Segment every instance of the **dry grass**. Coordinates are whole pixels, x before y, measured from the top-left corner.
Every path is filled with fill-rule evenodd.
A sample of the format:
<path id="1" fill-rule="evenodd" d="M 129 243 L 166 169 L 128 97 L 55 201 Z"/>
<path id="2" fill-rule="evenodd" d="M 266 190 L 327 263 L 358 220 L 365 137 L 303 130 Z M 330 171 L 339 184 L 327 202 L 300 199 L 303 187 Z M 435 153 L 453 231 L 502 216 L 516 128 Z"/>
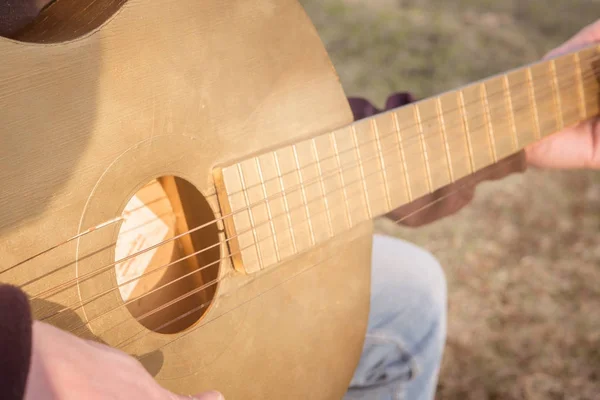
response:
<path id="1" fill-rule="evenodd" d="M 449 334 L 438 391 L 439 399 L 599 399 L 600 392 L 600 175 L 590 172 L 558 172 L 529 170 L 526 174 L 481 186 L 473 203 L 456 215 L 418 230 L 400 229 L 380 220 L 378 228 L 412 241 L 432 251 L 444 265 L 449 282 Z M 303 0 L 304 4 L 322 36 L 348 94 L 366 96 L 381 106 L 392 91 L 409 90 L 421 97 L 429 96 L 537 59 L 600 15 L 600 0 L 454 0 Z"/>

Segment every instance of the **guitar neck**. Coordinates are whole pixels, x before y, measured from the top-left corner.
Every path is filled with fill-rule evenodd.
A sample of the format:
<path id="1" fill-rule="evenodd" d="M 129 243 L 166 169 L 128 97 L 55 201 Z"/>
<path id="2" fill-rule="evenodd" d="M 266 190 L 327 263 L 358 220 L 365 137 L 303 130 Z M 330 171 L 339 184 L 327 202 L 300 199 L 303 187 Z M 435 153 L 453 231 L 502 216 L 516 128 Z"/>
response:
<path id="1" fill-rule="evenodd" d="M 264 153 L 216 170 L 214 175 L 234 266 L 240 271 L 252 273 L 268 267 L 324 241 L 359 224 L 384 214 L 520 151 L 526 146 L 556 132 L 597 115 L 599 111 L 600 48 L 594 46 L 550 60 L 542 61 L 495 76 L 437 96 L 361 120 L 339 129 Z"/>

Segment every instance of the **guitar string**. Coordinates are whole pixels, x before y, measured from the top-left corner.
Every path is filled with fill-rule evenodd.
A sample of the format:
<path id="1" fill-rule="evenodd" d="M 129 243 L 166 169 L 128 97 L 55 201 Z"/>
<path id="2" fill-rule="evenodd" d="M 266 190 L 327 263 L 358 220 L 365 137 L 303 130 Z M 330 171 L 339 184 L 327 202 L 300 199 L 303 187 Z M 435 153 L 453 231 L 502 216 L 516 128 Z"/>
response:
<path id="1" fill-rule="evenodd" d="M 81 280 L 85 280 L 90 277 L 87 277 L 83 276 L 78 279 L 74 280 L 75 281 L 81 282 Z M 117 261 L 111 265 L 109 266 L 111 267 L 116 264 L 123 261 Z M 103 271 L 102 267 L 94 276 L 95 276 Z M 209 224 L 212 224 L 216 221 L 212 221 L 201 227 L 204 227 Z M 354 168 L 358 168 L 362 167 L 362 162 L 359 166 L 354 166 Z M 152 249 L 152 247 L 148 248 L 150 249 L 146 249 L 143 251 L 147 251 Z M 160 243 L 154 246 L 155 247 L 165 243 Z M 338 174 L 339 170 L 334 172 L 334 174 Z M 136 256 L 140 254 L 137 253 L 131 256 Z M 321 180 L 323 179 L 322 175 L 321 177 L 317 178 Z M 217 245 L 218 245 L 218 243 L 217 244 L 208 247 L 213 247 Z M 41 295 L 39 294 L 35 297 L 40 297 Z M 305 206 L 300 206 L 297 208 L 301 208 Z M 270 221 L 266 221 L 266 223 L 270 223 Z M 55 294 L 57 293 L 52 293 L 51 296 Z M 375 173 L 379 172 L 381 171 L 375 171 Z M 54 288 L 50 290 L 54 290 L 57 288 Z M 289 192 L 285 191 L 287 192 L 283 194 L 289 193 Z M 56 271 L 53 271 L 49 273 L 52 273 Z M 49 291 L 45 292 L 43 293 L 45 294 Z M 391 150 L 395 150 L 397 149 L 393 149 Z M 276 194 L 280 194 L 282 193 L 278 193 Z M 234 238 L 230 238 L 228 239 L 232 239 Z M 255 227 L 256 228 L 251 228 L 253 229 L 257 228 Z M 182 236 L 183 234 L 179 235 Z"/>
<path id="2" fill-rule="evenodd" d="M 167 304 L 157 310 L 155 311 L 160 311 L 158 310 L 163 309 L 169 306 L 171 304 Z M 209 286 L 211 285 L 204 285 L 204 287 Z M 175 302 L 179 301 L 176 298 Z M 198 289 L 200 290 L 204 289 L 202 288 Z M 184 298 L 188 296 L 183 296 Z M 140 317 L 138 318 L 142 318 L 144 317 Z M 152 313 L 153 312 L 149 313 L 152 314 Z"/>
<path id="3" fill-rule="evenodd" d="M 171 344 L 179 339 L 187 336 L 192 333 L 197 329 L 210 323 L 236 310 L 246 304 L 286 283 L 330 259 L 336 256 L 333 254 L 329 254 L 325 258 L 309 267 L 288 277 L 282 281 L 267 289 L 262 291 L 248 299 L 221 313 L 214 316 L 210 319 L 200 323 L 200 324 L 184 332 L 180 336 L 176 334 L 178 337 L 160 346 L 153 351 L 158 351 Z M 125 351 L 124 348 L 137 342 L 143 339 L 148 334 L 152 331 L 143 332 L 142 336 L 136 339 L 123 341 L 119 344 L 111 347 Z M 202 304 L 178 317 L 162 325 L 160 329 L 169 325 L 186 316 L 198 311 L 207 306 L 207 302 Z M 250 284 L 255 282 L 249 281 L 237 287 L 236 290 L 239 290 L 248 286 Z M 131 355 L 141 361 L 148 356 L 147 354 L 140 357 L 139 356 Z M 276 272 L 275 270 L 271 270 L 266 272 L 263 276 Z M 363 237 L 367 234 L 363 234 L 356 237 Z M 134 338 L 139 334 L 135 334 L 132 338 Z"/>
<path id="4" fill-rule="evenodd" d="M 180 258 L 169 262 L 139 276 L 118 284 L 117 286 L 106 290 L 93 296 L 76 306 L 67 306 L 47 316 L 41 317 L 40 320 L 45 321 L 61 313 L 68 311 L 74 311 L 89 304 L 94 301 L 123 287 L 150 275 L 157 273 L 164 269 L 201 253 L 207 250 L 221 245 L 221 244 L 231 240 L 240 235 L 236 235 L 206 248 L 199 250 Z M 255 247 L 264 241 L 274 239 L 272 234 L 261 239 L 257 242 L 253 243 L 210 263 L 152 289 L 151 291 L 127 300 L 117 308 L 131 304 L 168 286 L 199 272 L 207 269 L 235 255 L 240 254 L 245 250 L 250 249 Z M 115 311 L 117 309 L 111 309 L 100 315 L 93 317 L 88 323 L 92 322 L 108 313 Z M 326 209 L 310 216 L 312 218 L 327 211 Z M 372 172 L 372 174 L 377 174 L 382 173 L 383 169 Z M 308 218 L 296 222 L 299 224 L 307 222 Z M 359 188 L 355 193 L 362 193 L 362 188 Z M 284 216 L 285 212 L 274 217 Z M 310 201 L 322 200 L 320 198 L 316 198 Z M 382 200 L 377 198 L 376 201 Z M 355 182 L 360 182 L 360 179 Z M 445 173 L 442 172 L 437 175 Z M 298 207 L 303 208 L 304 206 Z M 74 328 L 79 329 L 80 327 Z"/>
<path id="5" fill-rule="evenodd" d="M 56 244 L 17 263 L 1 272 L 0 274 L 7 272 L 44 254 L 92 232 L 115 223 L 122 221 L 123 216 L 110 220 L 98 226 L 90 228 L 87 230 Z M 567 82 L 575 80 L 586 80 L 589 76 L 596 76 L 597 70 L 593 70 L 577 75 L 568 79 Z M 391 110 L 386 111 L 398 112 L 396 111 L 402 108 L 412 106 L 416 106 L 423 102 L 430 101 L 440 97 L 444 94 L 424 99 L 414 102 L 405 106 L 399 107 L 395 111 Z M 456 90 L 456 94 L 461 93 L 470 88 L 475 88 L 489 82 L 487 80 L 477 82 L 470 84 L 459 90 Z M 480 103 L 480 99 L 465 103 L 464 102 L 463 106 L 444 111 L 448 113 L 451 111 L 465 110 L 468 105 L 476 104 Z M 509 91 L 524 85 L 531 86 L 535 91 L 535 86 L 532 81 L 526 80 L 527 81 L 509 87 Z M 489 99 L 498 95 L 505 95 L 507 90 L 503 89 L 490 93 L 485 96 Z M 431 117 L 421 121 L 422 123 L 431 121 L 437 119 L 437 117 Z M 414 128 L 418 124 L 411 124 L 403 128 L 408 129 Z M 403 140 L 410 140 L 421 136 L 417 134 L 413 137 L 403 138 Z M 320 160 L 309 164 L 315 165 L 325 160 Z M 282 175 L 295 173 L 298 171 L 292 170 Z M 258 183 L 245 189 L 262 185 L 262 183 Z M 265 183 L 271 180 L 280 179 L 278 177 L 268 179 Z M 490 77 L 489 80 L 502 77 Z M 535 64 L 523 69 L 532 68 Z M 547 62 L 542 59 L 541 63 Z M 353 151 L 353 149 L 349 149 L 346 151 Z M 595 59 L 588 61 L 591 62 L 595 61 Z M 376 142 L 376 139 L 369 142 Z M 327 158 L 336 157 L 334 155 Z M 392 135 L 397 132 L 391 132 Z"/>
<path id="6" fill-rule="evenodd" d="M 136 317 L 136 320 L 144 319 L 151 315 L 172 305 L 206 288 L 216 284 L 228 276 L 224 276 L 221 278 L 209 282 L 202 286 L 177 298 L 172 300 L 168 303 L 146 313 L 142 316 Z M 216 296 L 213 300 L 203 303 L 199 306 L 189 311 L 162 325 L 154 330 L 159 330 L 187 316 L 209 305 L 222 296 Z M 454 194 L 456 192 L 451 192 L 441 198 L 435 200 L 420 208 L 400 219 L 397 222 L 410 217 L 428 208 L 447 197 Z M 123 324 L 131 320 L 127 319 L 105 330 L 98 335 L 104 335 L 110 331 L 117 328 Z M 455 191 L 461 190 L 468 185 L 465 184 Z M 72 333 L 81 327 L 79 327 L 71 331 Z"/>
<path id="7" fill-rule="evenodd" d="M 145 249 L 147 251 L 162 245 L 187 234 L 213 225 L 226 217 L 222 217 L 219 219 L 207 222 L 189 231 L 179 234 L 178 237 L 163 241 Z M 113 266 L 136 256 L 144 252 L 140 251 L 122 259 L 98 269 L 96 272 L 100 273 Z M 335 169 L 331 171 L 331 175 L 317 177 L 313 184 L 332 176 L 339 175 L 340 172 L 347 173 L 348 169 L 342 169 Z M 48 274 L 31 280 L 21 285 L 21 287 L 25 287 L 46 277 Z M 351 161 L 348 165 L 344 165 L 344 167 L 350 167 L 349 169 L 359 169 L 361 165 Z M 49 274 L 56 272 L 61 268 L 67 267 L 82 259 L 86 259 L 89 255 L 86 255 L 71 263 L 50 272 Z M 362 180 L 363 179 L 357 179 L 353 181 L 346 182 L 346 186 L 349 186 Z M 287 195 L 293 193 L 293 191 L 287 191 L 283 192 L 275 193 L 275 195 Z M 37 298 L 45 295 L 50 291 L 46 291 L 33 296 Z M 395 148 L 390 148 L 385 150 L 385 152 L 396 152 L 399 150 Z M 204 249 L 207 250 L 224 242 L 218 242 Z M 290 212 L 295 211 L 306 206 L 302 205 L 290 210 Z M 321 198 L 314 198 L 307 203 L 310 203 L 321 200 Z M 376 170 L 376 171 L 369 173 L 368 176 L 376 174 L 382 171 Z M 372 160 L 379 159 L 379 154 L 369 159 Z M 418 168 L 406 171 L 413 174 Z M 345 186 L 334 189 L 337 191 L 345 189 Z M 84 275 L 84 276 L 79 277 L 80 281 L 89 277 Z M 236 237 L 246 232 L 252 231 L 251 230 L 240 232 Z M 285 215 L 285 213 L 276 215 L 276 217 Z M 115 245 L 117 243 L 111 243 L 109 246 Z M 255 207 L 252 204 L 249 208 Z M 335 192 L 329 192 L 330 195 Z M 95 251 L 92 255 L 96 255 Z M 260 226 L 259 224 L 254 227 Z M 269 221 L 264 222 L 268 223 Z"/>
<path id="8" fill-rule="evenodd" d="M 201 252 L 215 247 L 263 225 L 271 223 L 272 219 L 288 214 L 286 213 L 281 213 L 270 219 L 236 235 L 232 236 L 225 240 L 211 245 L 200 251 Z M 78 277 L 77 281 L 80 283 L 86 280 L 94 277 L 107 270 L 113 266 L 120 263 L 124 259 L 121 259 L 88 274 Z M 38 298 L 46 295 L 50 297 L 59 293 L 69 288 L 69 281 L 62 285 L 67 287 L 62 287 L 58 286 L 35 295 L 34 298 Z M 358 179 L 349 182 L 344 186 L 336 188 L 334 191 L 330 191 L 325 195 L 330 195 L 335 192 L 346 189 L 346 187 L 358 182 L 362 182 L 362 179 Z M 322 197 L 316 197 L 304 204 L 290 210 L 290 212 L 305 208 L 307 205 L 316 201 L 321 201 Z M 34 279 L 22 285 L 23 287 L 40 280 L 57 271 L 55 269 L 47 274 Z M 358 165 L 352 163 L 352 169 L 361 169 L 366 160 L 362 160 Z M 364 178 L 379 174 L 384 170 L 378 169 L 361 178 Z M 195 228 L 198 229 L 203 228 L 214 224 L 214 220 Z M 145 249 L 148 250 L 164 244 L 170 240 L 168 240 Z M 453 158 L 454 162 L 464 161 L 469 155 L 457 159 Z M 388 148 L 385 152 L 397 152 L 396 148 Z M 416 168 L 411 171 L 407 169 L 407 172 L 413 172 L 418 169 L 422 171 L 422 168 Z M 325 176 L 319 176 L 318 179 L 324 182 Z M 142 252 L 138 252 L 127 258 L 135 257 Z M 338 175 L 340 171 L 339 169 L 331 174 Z M 380 155 L 376 155 L 372 159 L 378 159 Z M 110 247 L 117 243 L 113 243 L 104 248 Z M 85 259 L 89 254 L 79 259 L 80 260 Z M 440 162 L 444 164 L 448 164 L 445 160 Z M 180 235 L 190 233 L 186 232 Z M 65 267 L 70 266 L 68 263 Z M 346 172 L 342 168 L 342 172 Z M 92 255 L 96 255 L 95 251 Z M 432 162 L 431 166 L 435 165 Z M 290 193 L 289 190 L 286 194 Z"/>
<path id="9" fill-rule="evenodd" d="M 70 238 L 63 242 L 53 246 L 10 267 L 1 272 L 0 275 L 13 269 L 46 253 L 83 236 L 102 228 L 124 220 L 123 216 L 120 216 L 95 227 L 89 229 Z M 561 81 L 563 85 L 567 82 L 578 81 L 574 83 L 582 83 L 590 76 L 595 77 L 595 71 L 593 71 L 586 71 L 586 73 L 578 75 L 565 81 Z M 427 132 L 423 131 L 412 136 L 399 139 L 403 142 L 413 140 L 418 141 L 422 138 L 425 140 L 426 133 L 430 133 L 430 130 Z M 397 130 L 391 132 L 373 140 L 361 143 L 361 147 L 367 144 L 376 143 L 383 138 L 400 134 Z M 307 165 L 300 167 L 302 169 L 312 165 L 316 165 L 323 162 L 329 158 L 335 158 L 342 153 L 338 153 L 324 159 L 321 159 Z M 506 95 L 506 88 L 487 94 L 486 98 L 489 99 L 493 96 L 500 95 Z M 506 105 L 501 105 L 475 116 L 491 114 L 492 110 L 496 110 L 499 108 L 506 108 Z M 480 103 L 480 100 L 476 100 L 471 103 L 464 103 L 464 106 L 451 110 L 461 110 L 466 111 L 466 104 Z M 421 120 L 421 124 L 426 122 L 435 120 L 439 122 L 439 116 L 435 116 L 433 117 Z M 242 189 L 246 191 L 253 187 L 263 186 L 263 182 L 260 182 Z M 436 98 L 430 98 L 406 105 L 408 106 L 417 105 L 421 102 L 431 100 Z M 264 180 L 265 185 L 269 180 L 281 179 L 279 175 L 275 177 Z M 402 128 L 407 129 L 413 128 L 419 124 L 413 124 Z M 293 170 L 282 175 L 298 173 L 298 170 Z M 527 84 L 533 87 L 529 81 L 516 85 L 518 86 Z M 344 151 L 345 152 L 356 151 L 353 147 Z M 521 96 L 530 98 L 530 92 Z M 555 89 L 551 83 L 550 91 L 554 91 Z M 227 215 L 220 218 L 223 219 L 231 216 L 232 215 Z M 511 95 L 511 100 L 519 99 Z M 239 191 L 229 194 L 232 195 L 241 191 Z M 236 211 L 238 212 L 245 211 L 244 209 Z M 588 99 L 582 99 L 587 103 Z M 448 129 L 448 126 L 444 126 L 444 129 Z M 303 183 L 300 187 L 306 186 Z M 437 133 L 432 133 L 432 135 L 437 135 Z M 449 110 L 444 112 L 448 114 Z M 415 143 L 415 145 L 419 145 L 420 143 Z M 462 88 L 463 92 L 466 88 Z M 397 109 L 404 108 L 405 107 L 400 107 Z M 250 205 L 249 208 L 253 206 L 254 205 Z M 546 90 L 547 86 L 543 89 Z M 588 72 L 591 74 L 588 76 Z M 212 222 L 218 222 L 217 220 Z M 514 91 L 514 86 L 512 88 Z M 460 125 L 460 123 L 455 125 Z"/>
<path id="10" fill-rule="evenodd" d="M 142 315 L 135 317 L 138 321 L 146 318 L 156 313 L 197 293 L 199 293 L 211 287 L 227 277 L 226 275 L 218 279 L 209 282 L 201 286 L 181 295 L 177 298 L 172 300 Z M 84 323 L 71 330 L 72 333 L 101 318 L 145 296 L 151 293 L 146 293 L 119 305 L 94 317 L 86 323 Z M 447 197 L 461 190 L 465 187 L 470 185 L 464 184 L 458 186 L 458 189 L 443 196 L 418 209 L 402 218 L 397 221 L 398 222 L 410 217 L 437 203 Z M 206 268 L 219 263 L 224 260 L 232 257 L 238 253 L 244 251 L 244 248 L 236 252 L 232 253 L 203 267 Z M 105 330 L 102 335 L 116 328 L 122 324 L 127 322 L 128 318 Z M 175 282 L 170 281 L 152 290 L 153 293 Z M 183 276 L 176 279 L 178 281 L 200 271 L 197 269 Z M 272 239 L 272 236 L 268 236 L 261 239 L 260 241 Z M 202 304 L 207 307 L 214 300 Z M 190 313 L 195 312 L 193 310 L 177 319 L 183 318 Z M 246 248 L 255 247 L 254 243 Z M 519 160 L 510 161 L 511 164 Z M 374 200 L 381 200 L 382 196 Z M 493 173 L 492 169 L 488 174 Z M 162 326 L 156 329 L 162 329 Z M 346 232 L 348 228 L 343 230 Z"/>
<path id="11" fill-rule="evenodd" d="M 109 289 L 95 295 L 91 298 L 82 303 L 78 302 L 77 306 L 71 305 L 42 318 L 43 321 L 65 311 L 73 311 L 86 305 L 109 293 L 143 278 L 156 273 L 177 263 L 219 246 L 262 225 L 270 223 L 270 221 L 264 221 L 255 227 L 242 232 L 217 243 L 160 266 L 150 271 L 144 273 L 138 277 L 130 279 L 117 285 L 116 287 Z M 213 262 L 176 279 L 168 282 L 159 287 L 155 288 L 150 292 L 133 299 L 128 300 L 126 305 L 143 297 L 161 289 L 168 285 L 207 268 L 217 263 Z M 258 245 L 265 240 L 273 239 L 272 235 L 261 239 L 257 242 L 242 248 L 241 251 L 254 247 Z M 358 190 L 347 193 L 348 196 L 362 193 L 362 188 L 358 188 Z M 379 174 L 384 170 L 381 168 L 372 172 L 366 176 Z M 325 209 L 318 213 L 310 216 L 311 219 L 329 210 Z M 323 200 L 319 197 L 315 197 L 308 202 L 311 203 Z M 273 216 L 273 219 L 286 215 L 286 212 Z M 435 177 L 448 173 L 443 171 L 437 173 Z M 296 223 L 303 223 L 308 221 L 307 217 Z M 361 182 L 360 178 L 349 184 Z M 325 195 L 331 196 L 335 191 L 331 191 Z M 343 188 L 337 188 L 335 192 L 345 189 Z M 97 274 L 108 271 L 109 270 L 105 269 Z M 58 293 L 54 293 L 46 298 L 53 296 Z M 225 257 L 218 262 L 229 257 Z M 301 206 L 296 209 L 305 207 Z"/>
<path id="12" fill-rule="evenodd" d="M 295 278 L 299 274 L 296 274 L 291 277 L 279 283 L 274 287 L 260 292 L 255 296 L 234 307 L 214 316 L 210 320 L 201 321 L 192 328 L 179 334 L 174 334 L 175 337 L 171 340 L 157 348 L 154 351 L 160 350 L 176 341 L 181 339 L 189 334 L 223 316 L 269 291 Z M 401 222 L 406 219 L 420 212 L 421 212 L 463 189 L 473 185 L 468 183 L 461 185 L 453 191 L 429 203 L 409 214 L 395 221 L 397 223 Z M 122 350 L 131 345 L 141 340 L 147 335 L 154 332 L 152 330 L 142 327 L 143 330 L 124 340 L 112 347 Z M 155 330 L 163 329 L 167 326 L 186 316 L 198 311 L 225 295 L 221 295 L 208 302 L 202 304 L 171 320 L 157 328 Z M 320 264 L 320 262 L 298 273 L 303 273 L 311 269 Z M 235 288 L 238 290 L 248 284 L 253 283 L 253 281 L 250 281 L 245 284 Z M 116 327 L 112 327 L 98 335 L 103 335 Z M 265 272 L 268 273 L 278 270 L 275 268 Z M 148 354 L 138 358 L 139 360 L 145 358 Z M 514 160 L 509 162 L 514 164 L 518 160 Z M 136 338 L 141 333 L 140 337 Z"/>
<path id="13" fill-rule="evenodd" d="M 345 130 L 350 130 L 359 123 L 366 123 L 371 121 L 377 126 L 377 118 L 388 112 L 392 113 L 396 113 L 400 110 L 404 111 L 412 106 L 422 106 L 422 103 L 434 101 L 448 94 L 454 94 L 458 96 L 459 92 L 463 92 L 468 89 L 473 89 L 482 84 L 490 83 L 486 81 L 480 84 L 470 84 L 461 89 L 457 89 L 451 92 L 438 95 L 413 102 L 390 110 L 386 110 L 381 113 L 356 121 L 349 125 L 325 134 L 323 136 Z M 535 85 L 526 80 L 526 81 L 492 92 L 487 92 L 486 99 L 490 100 L 497 96 L 503 96 L 511 100 L 516 99 L 521 100 L 525 97 L 530 97 L 529 91 L 521 97 L 515 97 L 511 92 L 525 85 L 535 90 Z M 298 173 L 296 170 L 291 170 L 280 175 L 265 179 L 258 183 L 246 186 L 242 189 L 230 192 L 230 196 L 241 193 L 253 188 L 258 188 L 265 184 L 278 180 L 286 175 Z M 464 106 L 454 107 L 456 108 L 443 109 L 442 116 L 455 112 L 465 110 L 468 105 L 481 104 L 481 98 L 464 103 Z M 577 83 L 580 79 L 587 79 L 588 72 L 561 80 L 559 84 L 569 83 L 569 88 L 572 83 Z M 383 138 L 387 136 L 393 136 L 398 130 L 394 130 L 377 139 L 377 138 L 366 141 L 359 144 L 361 146 L 374 144 L 375 145 Z M 336 154 L 326 158 L 313 161 L 302 166 L 302 168 L 316 166 L 326 160 L 335 158 Z M 428 122 L 434 121 L 439 123 L 440 114 L 434 116 L 422 119 L 420 124 L 424 125 Z M 400 131 L 418 127 L 419 123 L 412 123 L 406 126 L 398 127 Z M 421 134 L 417 134 L 412 137 L 402 138 L 402 140 L 415 140 L 420 139 Z M 355 148 L 350 148 L 337 153 L 340 155 L 346 152 L 354 152 Z M 591 77 L 600 71 L 600 66 L 598 71 L 589 71 Z M 490 78 L 491 80 L 504 78 L 504 74 L 500 76 Z M 281 149 L 275 150 L 275 152 L 295 145 L 283 146 Z M 550 91 L 554 90 L 553 83 L 550 83 Z M 306 139 L 307 142 L 320 138 L 316 136 L 314 139 Z M 260 158 L 264 154 L 260 154 L 255 158 Z M 506 103 L 499 107 L 506 108 Z M 548 86 L 543 86 L 544 90 L 548 89 Z M 485 115 L 485 112 L 475 116 Z M 508 90 L 509 97 L 505 96 Z M 437 136 L 437 132 L 432 134 Z M 497 107 L 491 110 L 497 110 Z M 245 161 L 249 161 L 253 158 L 251 158 Z M 524 72 L 524 70 L 518 72 Z"/>
<path id="14" fill-rule="evenodd" d="M 117 223 L 126 219 L 127 214 L 134 212 L 151 204 L 155 201 L 159 201 L 161 199 L 156 199 L 128 211 L 124 211 L 121 216 L 115 217 L 93 227 L 87 229 L 69 238 L 31 256 L 23 260 L 0 272 L 0 276 L 26 263 L 68 243 L 94 232 Z M 140 191 L 152 185 L 152 182 L 143 186 Z"/>

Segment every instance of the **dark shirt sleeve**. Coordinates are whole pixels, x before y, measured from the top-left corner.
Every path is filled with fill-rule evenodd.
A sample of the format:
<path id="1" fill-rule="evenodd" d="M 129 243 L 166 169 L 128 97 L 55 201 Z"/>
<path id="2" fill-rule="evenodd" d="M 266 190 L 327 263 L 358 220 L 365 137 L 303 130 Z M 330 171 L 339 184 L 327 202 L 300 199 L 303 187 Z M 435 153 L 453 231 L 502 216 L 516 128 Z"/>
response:
<path id="1" fill-rule="evenodd" d="M 0 284 L 0 398 L 4 400 L 23 400 L 31 360 L 32 346 L 32 318 L 28 300 L 24 292 L 13 286 Z"/>
<path id="2" fill-rule="evenodd" d="M 0 1 L 0 36 L 12 37 L 19 31 L 34 20 L 38 14 L 40 8 L 36 2 L 32 0 L 17 0 L 13 1 L 9 0 Z"/>
<path id="3" fill-rule="evenodd" d="M 400 224 L 413 227 L 421 226 L 451 215 L 457 212 L 470 203 L 473 198 L 477 184 L 486 181 L 501 179 L 511 174 L 524 172 L 527 168 L 525 152 L 522 150 L 514 154 L 457 181 L 419 198 L 388 213 L 387 217 Z M 356 121 L 386 111 L 412 103 L 416 99 L 409 93 L 404 92 L 394 94 L 387 99 L 385 109 L 379 110 L 364 98 L 349 98 L 349 102 Z"/>

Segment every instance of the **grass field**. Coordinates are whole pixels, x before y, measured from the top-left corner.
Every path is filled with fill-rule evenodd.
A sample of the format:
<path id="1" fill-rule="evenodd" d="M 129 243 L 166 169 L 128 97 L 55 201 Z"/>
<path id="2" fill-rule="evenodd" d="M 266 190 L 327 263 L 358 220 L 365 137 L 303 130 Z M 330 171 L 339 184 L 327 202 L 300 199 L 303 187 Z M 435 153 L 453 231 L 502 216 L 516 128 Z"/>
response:
<path id="1" fill-rule="evenodd" d="M 566 172 L 530 170 L 524 174 L 480 186 L 473 203 L 456 215 L 419 229 L 400 228 L 378 220 L 378 229 L 414 242 L 433 252 L 445 267 L 449 288 L 449 329 L 437 399 L 600 399 L 600 173 L 576 171 Z M 600 0 L 302 0 L 324 41 L 348 95 L 367 97 L 381 107 L 390 92 L 407 90 L 422 98 L 536 60 L 589 23 L 600 17 Z"/>

